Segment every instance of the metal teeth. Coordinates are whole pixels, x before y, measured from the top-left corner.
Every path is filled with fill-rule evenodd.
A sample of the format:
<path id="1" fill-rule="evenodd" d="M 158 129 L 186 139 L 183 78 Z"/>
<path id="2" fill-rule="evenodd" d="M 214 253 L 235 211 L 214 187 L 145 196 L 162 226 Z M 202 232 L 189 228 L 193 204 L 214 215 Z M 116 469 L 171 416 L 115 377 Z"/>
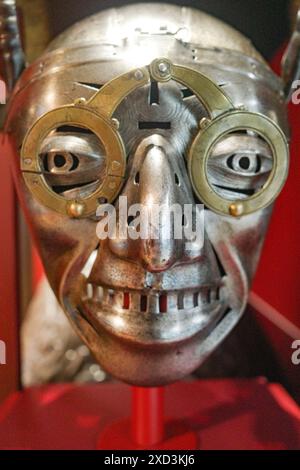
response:
<path id="1" fill-rule="evenodd" d="M 87 292 L 87 298 L 89 298 L 89 299 L 93 297 L 93 286 L 91 284 L 87 284 L 87 289 L 86 294 Z"/>
<path id="2" fill-rule="evenodd" d="M 194 306 L 193 293 L 191 292 L 186 292 L 184 295 L 183 304 L 184 302 L 184 308 L 193 308 Z"/>
<path id="3" fill-rule="evenodd" d="M 160 294 L 153 292 L 149 293 L 134 291 L 127 292 L 99 286 L 87 283 L 86 288 L 86 294 L 83 299 L 95 302 L 105 306 L 117 308 L 120 310 L 138 312 L 142 312 L 154 314 L 164 314 L 168 312 L 172 313 L 184 310 L 192 310 L 204 305 L 214 304 L 220 302 L 222 290 L 220 286 L 204 286 L 195 291 L 178 291 L 164 292 Z"/>
<path id="4" fill-rule="evenodd" d="M 139 294 L 136 292 L 131 292 L 130 295 L 130 309 L 135 310 L 133 311 L 138 311 L 140 310 L 141 298 L 140 294 Z"/>
<path id="5" fill-rule="evenodd" d="M 157 294 L 153 294 L 155 295 L 149 295 L 148 298 L 148 311 L 155 314 L 161 313 L 160 312 L 159 295 Z"/>

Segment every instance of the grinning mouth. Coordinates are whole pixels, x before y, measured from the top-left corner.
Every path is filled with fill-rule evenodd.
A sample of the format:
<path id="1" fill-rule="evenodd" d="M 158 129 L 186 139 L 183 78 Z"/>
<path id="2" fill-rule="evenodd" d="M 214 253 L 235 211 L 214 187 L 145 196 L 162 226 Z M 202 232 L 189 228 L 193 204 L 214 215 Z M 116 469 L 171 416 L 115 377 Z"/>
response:
<path id="1" fill-rule="evenodd" d="M 121 275 L 114 277 L 110 266 L 116 266 L 109 257 L 99 257 L 99 247 L 90 254 L 78 277 L 78 271 L 70 269 L 62 291 L 62 302 L 82 338 L 88 345 L 103 368 L 116 377 L 128 383 L 143 386 L 157 386 L 170 383 L 190 373 L 202 364 L 209 355 L 235 325 L 241 316 L 244 305 L 234 304 L 234 300 L 242 298 L 246 302 L 247 283 L 240 270 L 236 276 L 226 272 L 216 254 L 217 263 L 209 270 L 205 269 L 205 265 L 196 262 L 173 267 L 173 272 L 153 274 L 140 268 L 140 276 L 128 277 L 127 263 L 121 262 L 120 269 Z M 100 262 L 106 263 L 106 269 L 98 269 Z M 133 282 L 137 278 L 138 286 Z"/>
<path id="2" fill-rule="evenodd" d="M 183 341 L 198 333 L 207 334 L 223 316 L 227 308 L 226 295 L 226 288 L 223 278 L 217 284 L 200 286 L 196 289 L 190 289 L 168 291 L 122 290 L 111 287 L 95 285 L 87 282 L 83 288 L 81 299 L 80 312 L 98 332 L 103 328 L 115 335 L 140 344 L 148 344 L 171 343 Z"/>

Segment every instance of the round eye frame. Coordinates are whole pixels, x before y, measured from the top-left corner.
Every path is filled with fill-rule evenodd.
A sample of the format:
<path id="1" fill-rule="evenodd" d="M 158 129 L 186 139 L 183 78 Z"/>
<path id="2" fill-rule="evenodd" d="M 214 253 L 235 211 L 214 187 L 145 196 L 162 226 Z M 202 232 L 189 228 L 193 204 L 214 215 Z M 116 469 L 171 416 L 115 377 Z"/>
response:
<path id="1" fill-rule="evenodd" d="M 61 107 L 49 112 L 36 121 L 24 140 L 21 155 L 21 169 L 26 183 L 35 197 L 46 206 L 59 212 L 74 217 L 81 217 L 95 213 L 97 205 L 102 201 L 111 201 L 120 190 L 122 185 L 125 172 L 125 152 L 122 141 L 118 134 L 110 122 L 90 109 L 79 106 L 74 106 L 71 110 L 67 107 Z M 39 150 L 43 141 L 52 130 L 56 129 L 63 125 L 82 127 L 90 130 L 97 136 L 103 145 L 105 150 L 107 162 L 106 167 L 106 174 L 102 183 L 93 193 L 86 197 L 81 199 L 68 200 L 62 196 L 55 193 L 46 181 L 41 167 L 41 163 L 39 157 Z"/>
<path id="2" fill-rule="evenodd" d="M 139 68 L 115 78 L 102 87 L 88 102 L 81 97 L 73 104 L 54 109 L 40 117 L 27 132 L 21 150 L 21 168 L 26 184 L 36 199 L 49 208 L 70 217 L 79 218 L 94 215 L 99 204 L 110 202 L 116 199 L 123 185 L 126 169 L 126 153 L 123 141 L 118 131 L 118 121 L 112 117 L 119 104 L 134 90 L 148 84 L 153 80 L 164 82 L 171 80 L 181 83 L 191 90 L 207 110 L 210 120 L 204 119 L 205 126 L 201 129 L 191 147 L 189 154 L 189 171 L 194 190 L 200 199 L 210 208 L 219 213 L 238 216 L 252 212 L 271 203 L 282 187 L 287 174 L 288 150 L 285 137 L 276 124 L 263 116 L 234 109 L 233 105 L 221 88 L 206 76 L 190 68 L 173 64 L 167 59 L 161 58 L 155 60 L 147 67 Z M 93 132 L 99 139 L 104 147 L 106 155 L 106 173 L 103 181 L 95 191 L 86 197 L 70 200 L 54 192 L 45 179 L 39 156 L 39 152 L 43 141 L 51 131 L 65 125 L 85 128 Z M 256 131 L 268 142 L 273 150 L 274 162 L 274 170 L 262 191 L 246 201 L 226 201 L 215 193 L 208 181 L 206 168 L 211 149 L 224 134 L 242 128 Z"/>
<path id="3" fill-rule="evenodd" d="M 285 182 L 288 173 L 289 151 L 286 137 L 276 123 L 263 115 L 240 110 L 237 110 L 224 114 L 215 119 L 210 122 L 206 121 L 203 128 L 196 137 L 190 149 L 188 167 L 193 188 L 199 199 L 209 208 L 215 212 L 224 215 L 231 215 L 237 217 L 253 213 L 266 207 L 272 203 L 280 192 Z M 253 195 L 241 200 L 231 200 L 225 199 L 218 194 L 210 183 L 207 173 L 208 160 L 215 145 L 227 135 L 239 131 L 246 131 L 254 131 L 267 142 L 272 150 L 273 162 L 273 166 L 268 179 L 261 189 Z"/>

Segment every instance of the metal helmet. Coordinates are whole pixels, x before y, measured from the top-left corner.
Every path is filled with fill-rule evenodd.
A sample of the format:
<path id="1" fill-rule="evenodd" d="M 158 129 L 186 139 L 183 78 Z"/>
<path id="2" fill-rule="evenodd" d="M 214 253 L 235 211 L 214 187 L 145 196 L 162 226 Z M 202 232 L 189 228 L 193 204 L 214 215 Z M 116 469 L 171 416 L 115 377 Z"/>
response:
<path id="1" fill-rule="evenodd" d="M 79 336 L 85 341 L 99 363 L 114 376 L 126 382 L 143 386 L 161 385 L 180 379 L 196 369 L 229 333 L 239 320 L 246 306 L 249 287 L 258 262 L 274 201 L 283 186 L 288 170 L 288 125 L 283 81 L 274 74 L 247 38 L 224 23 L 197 10 L 162 4 L 136 4 L 101 12 L 74 25 L 52 42 L 43 55 L 23 73 L 15 88 L 10 101 L 6 124 L 6 140 L 14 165 L 17 187 L 35 237 L 50 284 L 62 307 Z M 138 238 L 116 235 L 99 240 L 97 228 L 105 215 L 97 211 L 110 203 L 120 215 L 122 198 L 126 197 L 128 206 L 139 204 L 146 207 L 149 215 L 158 204 L 164 208 L 205 205 L 202 243 L 196 238 L 165 237 L 166 225 L 163 215 L 155 229 L 156 237 Z M 128 215 L 126 234 L 137 229 Z M 172 224 L 186 227 L 186 221 L 183 217 Z"/>

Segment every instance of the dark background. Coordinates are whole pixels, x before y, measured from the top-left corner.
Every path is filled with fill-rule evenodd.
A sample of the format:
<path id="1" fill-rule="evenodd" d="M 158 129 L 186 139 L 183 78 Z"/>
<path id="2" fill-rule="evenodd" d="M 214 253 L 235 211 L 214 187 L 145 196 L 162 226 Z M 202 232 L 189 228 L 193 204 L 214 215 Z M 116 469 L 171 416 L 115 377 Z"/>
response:
<path id="1" fill-rule="evenodd" d="M 152 3 L 168 3 L 194 7 L 213 15 L 223 20 L 243 33 L 250 38 L 258 50 L 269 60 L 275 52 L 289 35 L 289 27 L 290 23 L 289 18 L 289 0 L 171 0 L 173 1 L 166 0 L 163 2 L 154 0 Z M 121 6 L 132 3 L 137 3 L 137 1 L 101 0 L 50 0 L 49 6 L 52 32 L 54 36 L 61 32 L 76 21 L 106 8 Z M 150 3 L 142 0 L 139 3 Z"/>

